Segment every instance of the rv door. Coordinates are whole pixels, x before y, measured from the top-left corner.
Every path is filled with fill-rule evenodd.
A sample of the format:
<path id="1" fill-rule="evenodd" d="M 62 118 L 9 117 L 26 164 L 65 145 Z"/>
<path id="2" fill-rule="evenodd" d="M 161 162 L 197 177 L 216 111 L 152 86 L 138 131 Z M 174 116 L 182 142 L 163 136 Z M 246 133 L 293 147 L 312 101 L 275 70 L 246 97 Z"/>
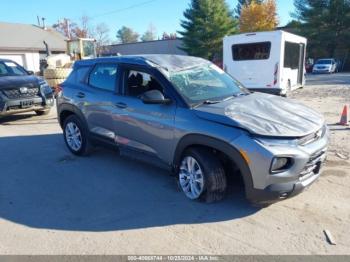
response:
<path id="1" fill-rule="evenodd" d="M 284 84 L 292 90 L 296 89 L 302 86 L 304 82 L 304 71 L 305 49 L 305 44 L 301 43 L 295 43 L 286 41 L 284 47 L 284 59 L 283 74 Z"/>

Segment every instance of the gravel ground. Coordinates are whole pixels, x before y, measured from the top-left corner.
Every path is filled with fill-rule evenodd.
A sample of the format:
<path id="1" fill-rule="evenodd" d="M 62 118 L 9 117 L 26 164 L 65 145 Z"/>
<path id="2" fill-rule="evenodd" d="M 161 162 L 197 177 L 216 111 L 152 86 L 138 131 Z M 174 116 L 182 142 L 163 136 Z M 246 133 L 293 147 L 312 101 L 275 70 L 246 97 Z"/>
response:
<path id="1" fill-rule="evenodd" d="M 0 158 L 0 254 L 226 254 L 350 254 L 350 154 L 350 128 L 337 125 L 343 105 L 350 103 L 350 75 L 309 76 L 308 86 L 294 93 L 291 98 L 299 100 L 324 114 L 332 134 L 328 160 L 322 176 L 310 189 L 298 196 L 263 209 L 252 207 L 246 202 L 242 190 L 233 187 L 224 201 L 214 204 L 207 204 L 188 201 L 178 190 L 173 179 L 163 171 L 145 164 L 119 157 L 113 151 L 99 150 L 89 158 L 75 158 L 66 150 L 54 110 L 50 116 L 37 117 L 32 114 L 25 114 L 4 118 L 0 123 L 0 147 L 2 154 Z M 323 229 L 329 229 L 338 245 L 330 245 L 324 236 Z"/>

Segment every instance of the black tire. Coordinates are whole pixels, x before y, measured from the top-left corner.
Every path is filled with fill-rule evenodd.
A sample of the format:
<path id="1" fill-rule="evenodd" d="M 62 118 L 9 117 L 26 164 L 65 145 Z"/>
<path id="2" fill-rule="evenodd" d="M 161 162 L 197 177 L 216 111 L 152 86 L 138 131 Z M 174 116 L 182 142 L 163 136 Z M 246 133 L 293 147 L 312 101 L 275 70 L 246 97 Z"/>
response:
<path id="1" fill-rule="evenodd" d="M 79 118 L 75 115 L 71 115 L 65 119 L 63 126 L 63 130 L 64 140 L 69 150 L 74 154 L 80 156 L 86 156 L 90 154 L 93 148 L 89 140 L 88 134 L 88 130 Z M 69 144 L 67 140 L 66 128 L 69 123 L 74 123 L 78 128 L 80 132 L 81 136 L 81 145 L 79 149 L 78 150 L 74 150 Z"/>
<path id="2" fill-rule="evenodd" d="M 50 111 L 50 109 L 46 110 L 38 110 L 34 112 L 39 116 L 45 115 L 49 115 Z"/>
<path id="3" fill-rule="evenodd" d="M 224 168 L 222 164 L 216 155 L 212 152 L 205 148 L 196 147 L 188 149 L 184 154 L 181 161 L 188 156 L 193 157 L 198 163 L 203 172 L 204 180 L 204 189 L 200 196 L 196 200 L 204 201 L 208 203 L 215 202 L 223 199 L 225 195 L 227 186 L 227 181 Z M 180 169 L 177 176 L 179 180 Z M 182 189 L 179 182 L 180 189 Z"/>

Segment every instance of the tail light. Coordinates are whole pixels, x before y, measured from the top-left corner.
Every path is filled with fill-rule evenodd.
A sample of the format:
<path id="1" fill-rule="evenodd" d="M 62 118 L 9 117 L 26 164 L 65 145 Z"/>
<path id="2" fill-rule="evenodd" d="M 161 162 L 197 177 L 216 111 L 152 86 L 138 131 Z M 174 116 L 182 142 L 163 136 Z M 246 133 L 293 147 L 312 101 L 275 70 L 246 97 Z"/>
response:
<path id="1" fill-rule="evenodd" d="M 61 85 L 59 84 L 53 87 L 54 91 L 54 95 L 57 96 L 61 91 L 62 93 L 63 89 Z"/>

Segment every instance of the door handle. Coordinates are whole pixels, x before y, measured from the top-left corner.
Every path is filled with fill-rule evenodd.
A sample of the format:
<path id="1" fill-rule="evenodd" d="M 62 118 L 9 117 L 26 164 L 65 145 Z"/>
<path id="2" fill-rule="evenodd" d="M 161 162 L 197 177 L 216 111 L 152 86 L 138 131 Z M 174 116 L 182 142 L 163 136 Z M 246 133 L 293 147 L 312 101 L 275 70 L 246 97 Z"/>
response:
<path id="1" fill-rule="evenodd" d="M 115 106 L 119 108 L 123 108 L 121 109 L 127 108 L 127 104 L 120 102 L 118 103 L 116 103 Z"/>
<path id="2" fill-rule="evenodd" d="M 78 92 L 76 96 L 79 98 L 84 98 L 85 97 L 85 93 L 81 92 Z"/>

